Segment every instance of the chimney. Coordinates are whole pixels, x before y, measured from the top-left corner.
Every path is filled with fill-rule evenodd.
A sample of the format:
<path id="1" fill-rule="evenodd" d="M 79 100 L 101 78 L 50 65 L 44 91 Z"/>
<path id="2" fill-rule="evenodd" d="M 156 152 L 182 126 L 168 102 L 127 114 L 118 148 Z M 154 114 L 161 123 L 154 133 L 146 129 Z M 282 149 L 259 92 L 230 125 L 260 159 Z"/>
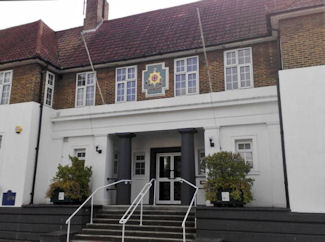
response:
<path id="1" fill-rule="evenodd" d="M 107 1 L 105 0 L 87 0 L 86 14 L 86 18 L 84 20 L 84 30 L 89 30 L 97 27 L 103 20 L 107 20 L 108 18 L 108 11 L 109 5 Z"/>

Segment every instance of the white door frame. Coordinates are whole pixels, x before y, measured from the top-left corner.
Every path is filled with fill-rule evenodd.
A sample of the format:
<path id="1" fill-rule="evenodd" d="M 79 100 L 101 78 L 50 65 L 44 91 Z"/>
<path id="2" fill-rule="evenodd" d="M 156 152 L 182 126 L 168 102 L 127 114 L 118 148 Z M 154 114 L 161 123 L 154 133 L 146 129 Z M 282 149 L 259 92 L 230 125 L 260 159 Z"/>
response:
<path id="1" fill-rule="evenodd" d="M 173 180 L 179 177 L 174 177 L 175 172 L 174 170 L 175 166 L 174 157 L 177 156 L 181 156 L 181 153 L 177 152 L 179 153 L 161 153 L 157 154 L 156 165 L 156 179 L 157 183 L 156 187 L 157 191 L 156 201 L 157 204 L 181 204 L 181 201 L 179 200 L 174 200 L 174 186 L 175 180 Z M 170 168 L 172 172 L 171 171 L 170 177 L 173 179 L 165 178 L 160 178 L 159 176 L 160 164 L 159 164 L 161 156 L 162 157 L 170 157 Z M 159 198 L 160 193 L 159 186 L 159 182 L 170 182 L 170 200 L 160 200 L 160 196 Z"/>

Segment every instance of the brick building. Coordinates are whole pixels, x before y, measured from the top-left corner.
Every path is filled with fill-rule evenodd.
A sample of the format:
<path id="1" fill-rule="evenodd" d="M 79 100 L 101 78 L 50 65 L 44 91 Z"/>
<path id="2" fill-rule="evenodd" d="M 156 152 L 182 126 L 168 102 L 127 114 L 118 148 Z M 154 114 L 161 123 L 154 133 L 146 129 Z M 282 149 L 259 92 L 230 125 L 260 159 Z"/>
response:
<path id="1" fill-rule="evenodd" d="M 93 190 L 113 179 L 132 179 L 132 186 L 118 186 L 117 191 L 102 191 L 95 198 L 95 204 L 129 204 L 137 195 L 143 186 L 153 178 L 157 181 L 157 197 L 152 193 L 146 198 L 145 203 L 172 204 L 188 204 L 194 193 L 170 178 L 183 178 L 199 187 L 198 204 L 206 205 L 202 184 L 205 180 L 205 171 L 201 169 L 201 157 L 223 150 L 241 152 L 252 167 L 254 201 L 247 206 L 285 208 L 289 205 L 288 180 L 290 190 L 295 190 L 286 172 L 285 139 L 282 122 L 282 113 L 279 109 L 279 71 L 308 67 L 320 67 L 325 64 L 325 49 L 324 0 L 204 0 L 189 4 L 108 21 L 108 2 L 101 0 L 88 1 L 84 26 L 56 32 L 41 21 L 6 29 L 0 31 L 0 171 L 0 195 L 9 190 L 16 192 L 16 207 L 32 201 L 37 204 L 50 203 L 44 197 L 58 164 L 67 164 L 69 155 L 83 156 L 94 171 L 91 185 Z M 197 9 L 200 13 L 207 54 L 208 64 L 204 56 Z M 298 198 L 294 193 L 290 202 L 295 208 L 295 202 Z M 296 205 L 296 211 L 307 211 L 304 206 Z M 16 127 L 22 127 L 22 133 L 15 133 Z M 91 69 L 89 55 L 94 66 L 95 72 Z"/>

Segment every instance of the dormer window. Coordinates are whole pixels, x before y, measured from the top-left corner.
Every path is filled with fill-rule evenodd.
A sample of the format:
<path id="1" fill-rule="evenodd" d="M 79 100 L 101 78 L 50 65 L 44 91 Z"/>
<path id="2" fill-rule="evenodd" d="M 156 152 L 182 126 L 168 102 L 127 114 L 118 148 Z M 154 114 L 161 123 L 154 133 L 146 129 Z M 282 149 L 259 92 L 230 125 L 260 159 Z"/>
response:
<path id="1" fill-rule="evenodd" d="M 91 106 L 95 105 L 95 101 L 96 81 L 96 73 L 94 72 L 85 72 L 83 73 L 79 73 L 77 74 L 76 87 L 76 96 L 75 105 L 76 107 Z"/>
<path id="2" fill-rule="evenodd" d="M 10 97 L 12 81 L 12 71 L 4 71 L 0 72 L 0 104 L 9 104 L 10 102 Z"/>
<path id="3" fill-rule="evenodd" d="M 240 89 L 253 87 L 253 69 L 252 52 L 252 48 L 242 48 L 244 49 L 239 49 L 227 51 L 224 52 L 225 80 L 225 89 L 228 90 Z"/>

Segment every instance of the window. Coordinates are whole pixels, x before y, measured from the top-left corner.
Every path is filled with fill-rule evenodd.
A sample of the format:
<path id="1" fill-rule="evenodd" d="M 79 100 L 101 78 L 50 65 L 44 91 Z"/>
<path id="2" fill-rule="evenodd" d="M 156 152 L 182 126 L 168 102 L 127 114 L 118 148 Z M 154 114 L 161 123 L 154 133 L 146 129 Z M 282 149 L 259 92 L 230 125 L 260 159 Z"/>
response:
<path id="1" fill-rule="evenodd" d="M 75 150 L 74 152 L 76 157 L 80 160 L 84 161 L 86 158 L 86 149 L 75 149 Z"/>
<path id="2" fill-rule="evenodd" d="M 4 72 L 0 72 L 0 104 L 9 104 L 10 100 L 10 96 L 12 80 L 12 71 L 2 71 Z"/>
<path id="3" fill-rule="evenodd" d="M 136 86 L 137 74 L 137 70 L 136 66 L 131 66 L 133 67 L 128 67 L 120 68 L 116 69 L 116 102 L 123 102 L 136 101 L 136 90 L 137 90 Z"/>
<path id="4" fill-rule="evenodd" d="M 114 155 L 113 172 L 115 176 L 118 172 L 118 162 L 119 156 L 117 152 L 115 152 Z"/>
<path id="5" fill-rule="evenodd" d="M 248 139 L 246 140 L 237 140 L 236 143 L 236 152 L 239 153 L 246 162 L 246 163 L 250 165 L 251 168 L 254 168 L 253 155 L 253 143 L 252 139 Z"/>
<path id="6" fill-rule="evenodd" d="M 205 168 L 206 168 L 204 164 L 205 153 L 204 150 L 199 150 L 198 153 L 198 175 L 205 175 L 206 171 L 205 173 Z"/>
<path id="7" fill-rule="evenodd" d="M 47 72 L 46 80 L 45 95 L 44 99 L 45 97 L 44 103 L 49 106 L 52 107 L 53 101 L 54 91 L 55 79 L 55 75 L 49 72 Z"/>
<path id="8" fill-rule="evenodd" d="M 135 157 L 135 165 L 134 174 L 137 175 L 145 175 L 145 155 L 143 154 L 136 154 Z"/>
<path id="9" fill-rule="evenodd" d="M 226 90 L 231 90 L 243 88 L 248 88 L 253 87 L 253 76 L 252 53 L 252 48 L 243 48 L 245 49 L 240 49 L 228 51 L 224 52 L 225 76 L 225 82 Z"/>
<path id="10" fill-rule="evenodd" d="M 2 136 L 0 134 L 0 150 L 1 152 L 2 144 Z"/>
<path id="11" fill-rule="evenodd" d="M 95 98 L 96 78 L 96 73 L 92 72 L 83 72 L 85 73 L 81 73 L 77 74 L 76 89 L 76 107 L 89 106 L 95 105 Z"/>
<path id="12" fill-rule="evenodd" d="M 191 57 L 187 58 L 179 59 L 175 60 L 175 96 L 179 96 L 193 94 L 197 94 L 199 90 L 199 75 L 198 70 L 199 68 L 198 57 Z"/>

